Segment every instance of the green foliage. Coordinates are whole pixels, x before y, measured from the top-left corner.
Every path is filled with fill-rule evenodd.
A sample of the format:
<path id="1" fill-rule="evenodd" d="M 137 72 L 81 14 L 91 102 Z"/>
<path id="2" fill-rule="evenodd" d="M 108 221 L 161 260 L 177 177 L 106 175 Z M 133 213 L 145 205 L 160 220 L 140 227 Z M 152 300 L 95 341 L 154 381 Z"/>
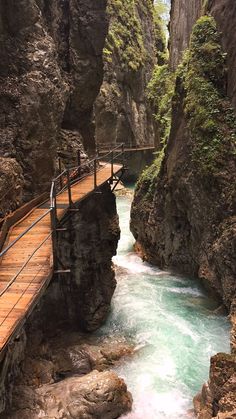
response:
<path id="1" fill-rule="evenodd" d="M 154 106 L 156 112 L 155 115 L 160 141 L 161 149 L 158 153 L 152 165 L 146 168 L 142 173 L 137 183 L 138 188 L 142 185 L 146 193 L 145 197 L 147 199 L 152 197 L 161 167 L 162 162 L 164 157 L 166 144 L 170 133 L 171 117 L 171 108 L 172 98 L 174 91 L 174 74 L 170 72 L 168 65 L 164 65 L 155 67 L 151 81 L 149 83 L 147 90 L 147 96 Z"/>
<path id="2" fill-rule="evenodd" d="M 174 91 L 174 75 L 169 69 L 168 65 L 164 65 L 162 66 L 156 66 L 153 72 L 152 78 L 149 83 L 147 89 L 147 95 L 149 99 L 153 103 L 155 110 L 155 118 L 157 123 L 158 133 L 161 145 L 165 145 L 169 136 L 171 121 L 171 106 L 172 98 Z"/>
<path id="3" fill-rule="evenodd" d="M 155 35 L 158 62 L 163 63 L 166 58 L 166 45 L 165 26 L 157 12 L 156 5 L 154 9 L 153 0 L 108 0 L 108 6 L 107 11 L 110 18 L 110 27 L 104 50 L 104 60 L 107 62 L 112 62 L 112 54 L 117 53 L 121 62 L 121 66 L 125 69 L 129 69 L 137 72 L 145 63 L 149 58 L 144 45 L 144 35 L 143 30 L 139 15 L 144 15 L 149 16 L 153 20 Z"/>
<path id="4" fill-rule="evenodd" d="M 226 57 L 222 49 L 220 42 L 220 35 L 217 30 L 215 20 L 209 16 L 204 16 L 199 19 L 194 28 L 191 39 L 189 52 L 181 69 L 182 75 L 182 80 L 186 95 L 184 107 L 192 140 L 191 145 L 191 157 L 203 174 L 207 174 L 217 172 L 217 170 L 224 161 L 225 157 L 230 154 L 235 153 L 236 135 L 236 118 L 228 100 L 225 95 L 225 85 L 224 85 L 226 70 L 225 61 Z"/>
<path id="5" fill-rule="evenodd" d="M 141 24 L 136 13 L 136 0 L 108 0 L 108 12 L 111 22 L 106 44 L 104 51 L 104 56 L 105 60 L 110 61 L 112 55 L 115 51 L 119 54 L 121 61 L 122 68 L 128 68 L 136 72 L 143 64 L 146 58 L 146 53 L 143 41 L 143 36 Z M 148 2 L 145 10 L 147 12 L 148 8 L 151 7 L 151 2 Z"/>

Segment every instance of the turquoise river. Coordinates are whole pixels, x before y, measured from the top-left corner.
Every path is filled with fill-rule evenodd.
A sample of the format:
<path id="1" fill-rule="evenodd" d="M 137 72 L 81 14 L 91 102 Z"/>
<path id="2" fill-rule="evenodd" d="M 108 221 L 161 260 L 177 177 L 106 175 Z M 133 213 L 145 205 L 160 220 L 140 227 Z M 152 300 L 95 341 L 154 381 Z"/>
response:
<path id="1" fill-rule="evenodd" d="M 117 197 L 117 203 L 121 229 L 122 232 L 117 255 L 114 259 L 117 269 L 117 287 L 113 300 L 111 313 L 107 322 L 100 330 L 99 335 L 125 336 L 127 340 L 134 342 L 136 349 L 134 356 L 124 361 L 115 369 L 125 381 L 134 398 L 133 411 L 124 418 L 131 419 L 163 419 L 190 418 L 194 416 L 191 412 L 193 405 L 191 400 L 208 378 L 210 357 L 217 352 L 229 351 L 229 338 L 230 326 L 226 317 L 215 313 L 216 304 L 208 298 L 205 292 L 196 281 L 170 272 L 165 272 L 142 261 L 133 251 L 134 240 L 129 230 L 129 224 L 131 197 L 127 196 Z"/>

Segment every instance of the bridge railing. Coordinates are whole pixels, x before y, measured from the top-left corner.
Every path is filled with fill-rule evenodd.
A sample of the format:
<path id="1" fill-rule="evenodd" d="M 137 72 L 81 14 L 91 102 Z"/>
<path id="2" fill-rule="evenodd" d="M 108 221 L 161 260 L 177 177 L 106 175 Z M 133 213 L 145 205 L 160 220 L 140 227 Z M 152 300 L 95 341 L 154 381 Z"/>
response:
<path id="1" fill-rule="evenodd" d="M 109 164 L 111 165 L 111 174 L 110 178 L 113 179 L 114 175 L 114 165 L 117 159 L 121 158 L 123 169 L 124 167 L 124 144 L 119 144 L 105 154 L 101 158 L 97 155 L 93 159 L 74 167 L 68 168 L 61 172 L 57 177 L 53 179 L 51 186 L 50 197 L 51 223 L 52 231 L 53 251 L 54 265 L 58 268 L 56 261 L 57 261 L 57 232 L 59 221 L 57 215 L 57 197 L 63 192 L 67 190 L 68 198 L 68 206 L 71 210 L 74 204 L 72 198 L 72 187 L 73 183 L 77 183 L 82 180 L 89 175 L 93 174 L 93 182 L 94 190 L 98 189 L 97 188 L 97 174 L 100 169 Z M 80 157 L 80 153 L 78 153 L 78 162 L 81 161 Z M 101 165 L 102 159 L 106 159 L 106 162 Z"/>
<path id="2" fill-rule="evenodd" d="M 105 163 L 101 165 L 102 159 L 97 156 L 91 160 L 79 165 L 63 170 L 57 177 L 52 180 L 50 194 L 50 207 L 43 215 L 38 218 L 7 246 L 0 252 L 0 262 L 4 255 L 30 231 L 39 223 L 45 219 L 49 214 L 51 219 L 51 229 L 50 233 L 45 240 L 41 243 L 39 245 L 28 258 L 16 274 L 6 285 L 0 293 L 0 298 L 20 274 L 30 261 L 37 250 L 38 251 L 43 245 L 44 243 L 52 235 L 54 261 L 56 261 L 56 247 L 58 223 L 59 223 L 57 215 L 57 196 L 67 190 L 68 194 L 68 207 L 71 208 L 74 204 L 72 200 L 72 190 L 71 190 L 73 183 L 82 181 L 86 176 L 93 174 L 94 189 L 97 189 L 97 172 L 103 167 L 109 164 L 111 165 L 111 171 L 110 178 L 114 178 L 114 163 L 118 157 L 122 158 L 123 150 L 120 150 L 120 145 L 115 147 L 105 155 L 108 158 Z"/>
<path id="3" fill-rule="evenodd" d="M 123 146 L 123 152 L 136 151 L 138 151 L 146 149 L 154 150 L 155 149 L 155 145 L 153 143 L 152 145 L 148 144 L 140 144 L 129 142 L 125 144 L 123 143 L 117 143 L 114 145 L 113 143 L 109 144 L 101 144 L 103 143 L 98 144 L 97 149 L 97 154 L 99 155 L 103 155 L 109 151 L 110 151 L 115 147 L 117 147 L 121 149 Z"/>
<path id="4" fill-rule="evenodd" d="M 124 144 L 119 144 L 107 152 L 100 157 L 97 154 L 94 158 L 79 165 L 67 168 L 60 173 L 57 177 L 52 180 L 50 195 L 51 208 L 57 207 L 57 196 L 66 190 L 68 191 L 68 201 L 69 207 L 73 206 L 72 196 L 71 189 L 73 183 L 80 181 L 89 175 L 93 174 L 94 184 L 94 189 L 98 188 L 97 187 L 97 172 L 103 167 L 109 164 L 111 165 L 111 179 L 114 175 L 114 165 L 118 158 L 120 158 L 120 162 L 124 167 Z M 78 157 L 78 161 L 81 161 L 80 157 Z M 105 161 L 103 162 L 103 158 Z"/>

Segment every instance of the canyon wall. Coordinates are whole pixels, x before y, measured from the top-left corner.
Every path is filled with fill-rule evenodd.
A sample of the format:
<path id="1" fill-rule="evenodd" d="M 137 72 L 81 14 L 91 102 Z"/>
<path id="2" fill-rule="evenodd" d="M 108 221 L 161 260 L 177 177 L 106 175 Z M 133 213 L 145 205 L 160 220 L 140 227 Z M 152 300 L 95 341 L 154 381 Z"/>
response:
<path id="1" fill-rule="evenodd" d="M 235 7 L 232 2 L 232 13 L 229 18 L 227 6 L 221 10 L 220 18 L 216 23 L 218 41 L 208 38 L 202 26 L 202 39 L 195 39 L 198 44 L 196 50 L 192 42 L 192 50 L 186 64 L 189 68 L 184 76 L 181 68 L 177 74 L 175 92 L 172 104 L 172 115 L 170 136 L 159 172 L 154 166 L 152 179 L 141 178 L 137 188 L 132 211 L 131 227 L 136 239 L 142 247 L 146 258 L 162 267 L 170 266 L 180 271 L 198 276 L 223 299 L 225 305 L 230 308 L 236 291 L 234 278 L 235 274 L 234 252 L 235 244 L 235 116 L 231 107 L 231 96 L 234 102 L 233 88 L 230 97 L 227 97 L 228 87 L 235 75 L 234 66 L 228 67 L 230 63 L 234 63 L 234 52 L 227 40 L 230 36 L 217 31 L 228 18 L 229 26 L 236 22 Z M 218 55 L 206 49 L 208 45 L 219 49 L 221 43 L 228 46 L 226 62 L 223 49 Z M 215 2 L 209 2 L 208 6 L 217 17 L 218 8 Z M 211 60 L 215 67 L 209 65 L 207 60 Z M 196 83 L 191 83 L 191 78 L 195 77 Z M 216 116 L 216 112 L 221 113 L 221 117 Z M 188 31 L 184 34 L 188 38 Z M 199 66 L 200 70 L 194 72 Z"/>
<path id="2" fill-rule="evenodd" d="M 11 0 L 7 2 L 0 0 L 0 84 L 1 122 L 0 128 L 1 142 L 1 168 L 5 163 L 5 159 L 11 158 L 14 172 L 23 174 L 23 183 L 20 184 L 21 190 L 19 194 L 21 201 L 29 199 L 39 192 L 47 190 L 55 169 L 56 152 L 60 145 L 60 130 L 74 132 L 88 150 L 95 149 L 94 130 L 92 119 L 93 104 L 98 93 L 103 79 L 103 67 L 102 52 L 108 28 L 105 0 L 67 0 L 63 1 L 25 0 Z M 9 173 L 2 173 L 1 184 Z"/>
<path id="3" fill-rule="evenodd" d="M 134 2 L 108 0 L 109 31 L 104 50 L 104 81 L 95 105 L 96 136 L 97 142 L 102 145 L 119 143 L 123 142 L 128 146 L 155 145 L 157 140 L 155 122 L 153 115 L 154 111 L 146 95 L 146 89 L 151 77 L 154 66 L 157 62 L 157 51 L 162 52 L 165 48 L 162 34 L 157 29 L 158 23 L 154 21 L 154 12 L 152 1 L 139 0 Z"/>

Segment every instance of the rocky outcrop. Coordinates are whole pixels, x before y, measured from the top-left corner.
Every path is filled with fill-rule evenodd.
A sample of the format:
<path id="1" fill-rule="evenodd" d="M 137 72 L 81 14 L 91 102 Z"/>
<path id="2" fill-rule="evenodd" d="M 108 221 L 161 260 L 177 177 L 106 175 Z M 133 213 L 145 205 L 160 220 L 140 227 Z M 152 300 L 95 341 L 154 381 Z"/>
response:
<path id="1" fill-rule="evenodd" d="M 65 231 L 58 232 L 58 269 L 69 269 L 70 273 L 60 274 L 52 281 L 42 300 L 43 307 L 41 316 L 36 315 L 35 325 L 43 330 L 55 328 L 55 324 L 78 328 L 90 332 L 99 328 L 105 320 L 110 309 L 111 299 L 116 286 L 115 274 L 112 265 L 112 258 L 115 254 L 120 234 L 115 198 L 107 183 L 96 192 L 80 203 L 73 212 L 73 216 L 66 216 L 62 224 Z"/>
<path id="2" fill-rule="evenodd" d="M 35 391 L 26 387 L 18 387 L 13 400 L 13 405 L 18 407 L 16 412 L 9 413 L 7 419 L 16 419 L 20 417 L 23 419 L 34 419 L 39 418 L 39 416 L 48 418 L 51 417 L 58 419 L 64 417 L 71 419 L 75 417 L 79 419 L 86 418 L 91 418 L 114 419 L 129 411 L 132 405 L 132 398 L 123 380 L 118 377 L 114 372 L 100 372 L 94 371 L 82 377 L 75 377 L 67 379 L 49 386 L 44 386 Z"/>
<path id="3" fill-rule="evenodd" d="M 110 21 L 110 27 L 104 51 L 104 81 L 99 95 L 96 101 L 95 111 L 96 123 L 96 139 L 99 144 L 112 144 L 124 142 L 127 146 L 142 145 L 154 145 L 156 140 L 155 123 L 153 116 L 154 111 L 146 96 L 146 87 L 151 78 L 154 66 L 157 62 L 156 51 L 156 43 L 160 49 L 164 49 L 164 44 L 162 40 L 158 43 L 155 36 L 155 28 L 153 14 L 153 7 L 150 1 L 139 0 L 134 2 L 108 0 L 108 14 Z"/>
<path id="4" fill-rule="evenodd" d="M 3 419 L 27 418 L 49 417 L 60 418 L 64 415 L 69 418 L 97 417 L 102 418 L 116 418 L 130 410 L 132 405 L 132 398 L 123 380 L 118 377 L 114 372 L 106 371 L 123 357 L 132 354 L 133 350 L 132 346 L 123 339 L 118 340 L 97 338 L 63 330 L 55 331 L 53 336 L 43 334 L 42 330 L 34 328 L 34 319 L 29 319 L 27 327 L 27 342 L 23 333 L 16 344 L 14 353 L 17 357 L 17 375 L 12 392 L 10 407 L 0 416 Z M 21 349 L 26 346 L 24 357 Z"/>
<path id="5" fill-rule="evenodd" d="M 22 202 L 23 182 L 23 176 L 21 167 L 15 159 L 8 158 L 4 158 L 0 157 L 0 194 L 1 198 L 0 205 L 0 217 L 4 215 L 8 210 L 12 211 L 19 207 Z"/>
<path id="6" fill-rule="evenodd" d="M 106 0 L 93 1 L 73 0 L 60 1 L 12 0 L 7 2 L 0 0 L 0 87 L 1 121 L 0 129 L 1 141 L 1 158 L 15 158 L 22 168 L 24 177 L 24 201 L 36 194 L 47 189 L 49 182 L 54 174 L 56 150 L 60 145 L 58 136 L 61 128 L 79 131 L 82 136 L 83 142 L 87 149 L 94 149 L 94 132 L 92 127 L 91 116 L 94 101 L 99 91 L 103 76 L 102 52 L 107 31 L 106 8 Z"/>
<path id="7" fill-rule="evenodd" d="M 222 419 L 230 419 L 235 417 L 236 411 L 236 400 L 235 396 L 236 388 L 236 359 L 235 355 L 218 354 L 211 358 L 210 375 L 209 382 L 203 386 L 202 391 L 195 397 L 194 402 L 195 410 L 199 419 L 209 419 L 213 418 Z"/>

